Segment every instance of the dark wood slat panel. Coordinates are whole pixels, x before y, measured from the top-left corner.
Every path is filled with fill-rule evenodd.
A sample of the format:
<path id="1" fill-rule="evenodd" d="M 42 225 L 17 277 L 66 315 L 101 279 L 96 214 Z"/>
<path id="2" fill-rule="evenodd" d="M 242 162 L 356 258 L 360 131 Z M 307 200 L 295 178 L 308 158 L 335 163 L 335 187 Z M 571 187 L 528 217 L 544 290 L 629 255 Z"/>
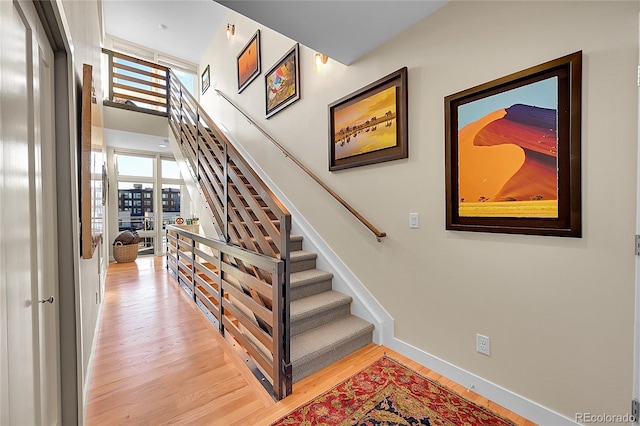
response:
<path id="1" fill-rule="evenodd" d="M 129 81 L 143 85 L 148 86 L 155 87 L 159 89 L 166 89 L 166 85 L 161 83 L 151 82 L 131 76 L 130 76 L 123 74 L 118 73 L 114 73 L 113 76 L 114 82 L 116 79 L 120 79 Z"/>
<path id="2" fill-rule="evenodd" d="M 130 95 L 120 92 L 114 92 L 114 96 L 116 97 L 125 99 L 141 103 L 146 104 L 152 105 L 160 107 L 165 107 L 166 109 L 166 103 L 154 101 Z"/>
<path id="3" fill-rule="evenodd" d="M 162 72 L 161 74 L 136 68 L 119 62 L 114 61 L 113 65 L 114 69 L 119 69 L 133 73 L 139 75 L 141 75 L 159 80 L 164 83 L 166 88 L 166 72 Z M 152 67 L 152 69 L 158 69 L 153 67 Z"/>
<path id="4" fill-rule="evenodd" d="M 223 304 L 225 311 L 230 313 L 239 323 L 250 331 L 250 334 L 256 338 L 267 348 L 273 347 L 273 337 L 260 328 L 255 322 L 255 320 L 248 317 L 239 309 L 235 307 L 235 305 L 224 299 Z"/>
<path id="5" fill-rule="evenodd" d="M 164 71 L 166 74 L 168 68 L 158 64 L 141 59 L 133 57 L 113 51 L 113 57 L 128 60 L 139 64 L 148 66 L 152 68 Z"/>
<path id="6" fill-rule="evenodd" d="M 223 272 L 231 276 L 237 280 L 242 285 L 246 286 L 255 290 L 263 296 L 270 300 L 273 298 L 273 289 L 271 285 L 263 281 L 258 279 L 254 276 L 241 271 L 233 266 L 223 262 L 222 267 Z"/>
<path id="7" fill-rule="evenodd" d="M 271 311 L 263 306 L 259 305 L 256 301 L 239 290 L 234 286 L 223 280 L 223 290 L 228 293 L 251 310 L 252 312 L 266 323 L 271 326 L 273 320 Z M 224 307 L 224 301 L 223 304 Z"/>
<path id="8" fill-rule="evenodd" d="M 225 327 L 232 335 L 236 341 L 238 341 L 245 351 L 247 351 L 256 362 L 263 368 L 265 372 L 270 372 L 272 367 L 269 360 L 267 360 L 261 352 L 247 339 L 242 335 L 242 333 L 228 318 L 224 317 L 223 320 Z M 273 384 L 273 377 L 267 376 L 270 380 Z"/>
<path id="9" fill-rule="evenodd" d="M 154 92 L 149 90 L 143 89 L 133 86 L 120 83 L 114 83 L 113 86 L 115 88 L 129 91 L 155 97 L 162 100 L 166 100 L 166 94 L 162 93 Z M 166 106 L 166 101 L 162 104 Z M 116 93 L 121 93 L 120 91 Z"/>

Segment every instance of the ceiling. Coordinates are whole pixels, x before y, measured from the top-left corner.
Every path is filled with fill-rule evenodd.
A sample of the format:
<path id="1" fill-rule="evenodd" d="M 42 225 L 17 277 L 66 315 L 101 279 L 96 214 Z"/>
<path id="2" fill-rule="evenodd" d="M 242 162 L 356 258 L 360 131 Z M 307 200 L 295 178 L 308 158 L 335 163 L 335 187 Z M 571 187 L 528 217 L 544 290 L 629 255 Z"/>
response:
<path id="1" fill-rule="evenodd" d="M 107 34 L 195 63 L 199 63 L 209 43 L 227 15 L 229 8 L 308 47 L 321 52 L 342 63 L 348 65 L 425 17 L 445 4 L 446 0 L 287 0 L 103 0 L 105 29 Z"/>
<path id="2" fill-rule="evenodd" d="M 103 0 L 104 22 L 106 34 L 185 60 L 198 64 L 214 35 L 223 24 L 230 9 L 329 57 L 346 65 L 350 64 L 444 5 L 449 0 L 236 0 Z M 118 132 L 106 134 L 107 146 L 114 146 L 158 151 L 158 144 L 164 144 L 162 139 L 148 140 Z"/>
<path id="3" fill-rule="evenodd" d="M 372 1 L 356 0 L 301 0 L 297 1 L 287 0 L 215 0 L 229 8 L 337 61 L 347 65 L 351 64 L 364 55 L 408 28 L 445 4 L 448 0 L 376 0 Z"/>

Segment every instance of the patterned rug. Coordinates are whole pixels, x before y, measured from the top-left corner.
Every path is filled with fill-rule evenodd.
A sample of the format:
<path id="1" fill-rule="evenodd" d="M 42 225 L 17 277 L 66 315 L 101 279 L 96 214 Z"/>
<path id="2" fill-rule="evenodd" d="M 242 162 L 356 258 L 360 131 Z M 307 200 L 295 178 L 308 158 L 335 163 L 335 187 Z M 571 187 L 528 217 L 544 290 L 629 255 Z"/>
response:
<path id="1" fill-rule="evenodd" d="M 313 426 L 346 425 L 423 425 L 436 426 L 470 425 L 515 426 L 515 424 L 481 407 L 431 380 L 424 377 L 393 360 L 385 356 L 355 375 L 275 422 L 271 426 L 288 425 Z"/>

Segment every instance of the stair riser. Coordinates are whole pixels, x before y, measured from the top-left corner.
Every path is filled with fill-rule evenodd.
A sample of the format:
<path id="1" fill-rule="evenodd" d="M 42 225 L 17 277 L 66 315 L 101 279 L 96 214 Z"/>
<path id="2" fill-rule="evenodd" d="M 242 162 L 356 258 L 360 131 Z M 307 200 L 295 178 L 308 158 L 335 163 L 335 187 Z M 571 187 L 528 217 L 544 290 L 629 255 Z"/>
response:
<path id="1" fill-rule="evenodd" d="M 332 290 L 332 279 L 320 281 L 297 287 L 291 287 L 290 296 L 290 300 L 293 301 L 297 300 L 327 291 Z"/>
<path id="2" fill-rule="evenodd" d="M 345 357 L 370 343 L 372 340 L 373 331 L 355 337 L 342 345 L 319 356 L 305 363 L 297 364 L 293 364 L 293 383 L 297 382 L 319 370 Z"/>
<path id="3" fill-rule="evenodd" d="M 292 337 L 293 336 L 308 331 L 314 328 L 350 314 L 350 303 L 335 306 L 325 310 L 315 313 L 311 316 L 306 317 L 296 320 L 292 320 L 290 331 Z"/>
<path id="4" fill-rule="evenodd" d="M 302 240 L 297 241 L 293 240 L 295 241 L 290 241 L 289 246 L 290 244 L 290 251 L 297 251 L 302 250 Z"/>
<path id="5" fill-rule="evenodd" d="M 293 262 L 291 262 L 291 268 L 290 273 L 305 271 L 305 270 L 314 269 L 316 268 L 316 259 L 314 258 L 312 259 L 305 259 Z"/>

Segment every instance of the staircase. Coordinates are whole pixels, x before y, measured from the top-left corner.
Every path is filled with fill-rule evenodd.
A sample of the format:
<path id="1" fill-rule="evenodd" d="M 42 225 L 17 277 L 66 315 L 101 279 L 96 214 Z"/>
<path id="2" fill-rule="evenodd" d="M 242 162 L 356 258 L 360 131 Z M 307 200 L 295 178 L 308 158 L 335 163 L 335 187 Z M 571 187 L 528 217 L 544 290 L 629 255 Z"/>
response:
<path id="1" fill-rule="evenodd" d="M 302 236 L 291 235 L 290 310 L 291 360 L 294 383 L 363 347 L 372 341 L 373 325 L 351 314 L 351 297 L 332 289 L 333 274 L 316 268 L 317 253 L 302 250 Z"/>
<path id="2" fill-rule="evenodd" d="M 290 215 L 243 158 L 175 78 L 171 78 L 171 101 L 169 107 L 170 126 L 192 175 L 211 210 L 221 241 L 269 257 L 282 260 L 289 285 L 289 294 L 284 295 L 285 308 L 280 316 L 288 331 L 284 333 L 283 360 L 272 359 L 273 364 L 282 363 L 284 370 L 288 369 L 286 359 L 290 361 L 292 383 L 296 382 L 365 346 L 372 341 L 374 325 L 351 314 L 351 297 L 332 289 L 333 274 L 316 268 L 317 253 L 303 250 L 303 236 L 290 234 Z M 241 327 L 241 336 L 265 354 L 264 337 L 251 332 L 251 327 Z M 251 311 L 253 303 L 267 305 L 258 292 L 245 286 L 242 291 L 253 299 L 241 308 Z M 251 280 L 263 280 L 268 285 L 272 284 L 270 277 L 265 277 L 258 268 L 243 266 L 241 260 L 239 264 L 244 273 L 252 274 Z M 258 334 L 271 332 L 270 328 L 262 324 L 256 312 L 255 325 L 261 329 Z M 232 298 L 230 303 L 240 303 L 237 298 Z M 267 356 L 281 352 L 273 349 Z"/>

